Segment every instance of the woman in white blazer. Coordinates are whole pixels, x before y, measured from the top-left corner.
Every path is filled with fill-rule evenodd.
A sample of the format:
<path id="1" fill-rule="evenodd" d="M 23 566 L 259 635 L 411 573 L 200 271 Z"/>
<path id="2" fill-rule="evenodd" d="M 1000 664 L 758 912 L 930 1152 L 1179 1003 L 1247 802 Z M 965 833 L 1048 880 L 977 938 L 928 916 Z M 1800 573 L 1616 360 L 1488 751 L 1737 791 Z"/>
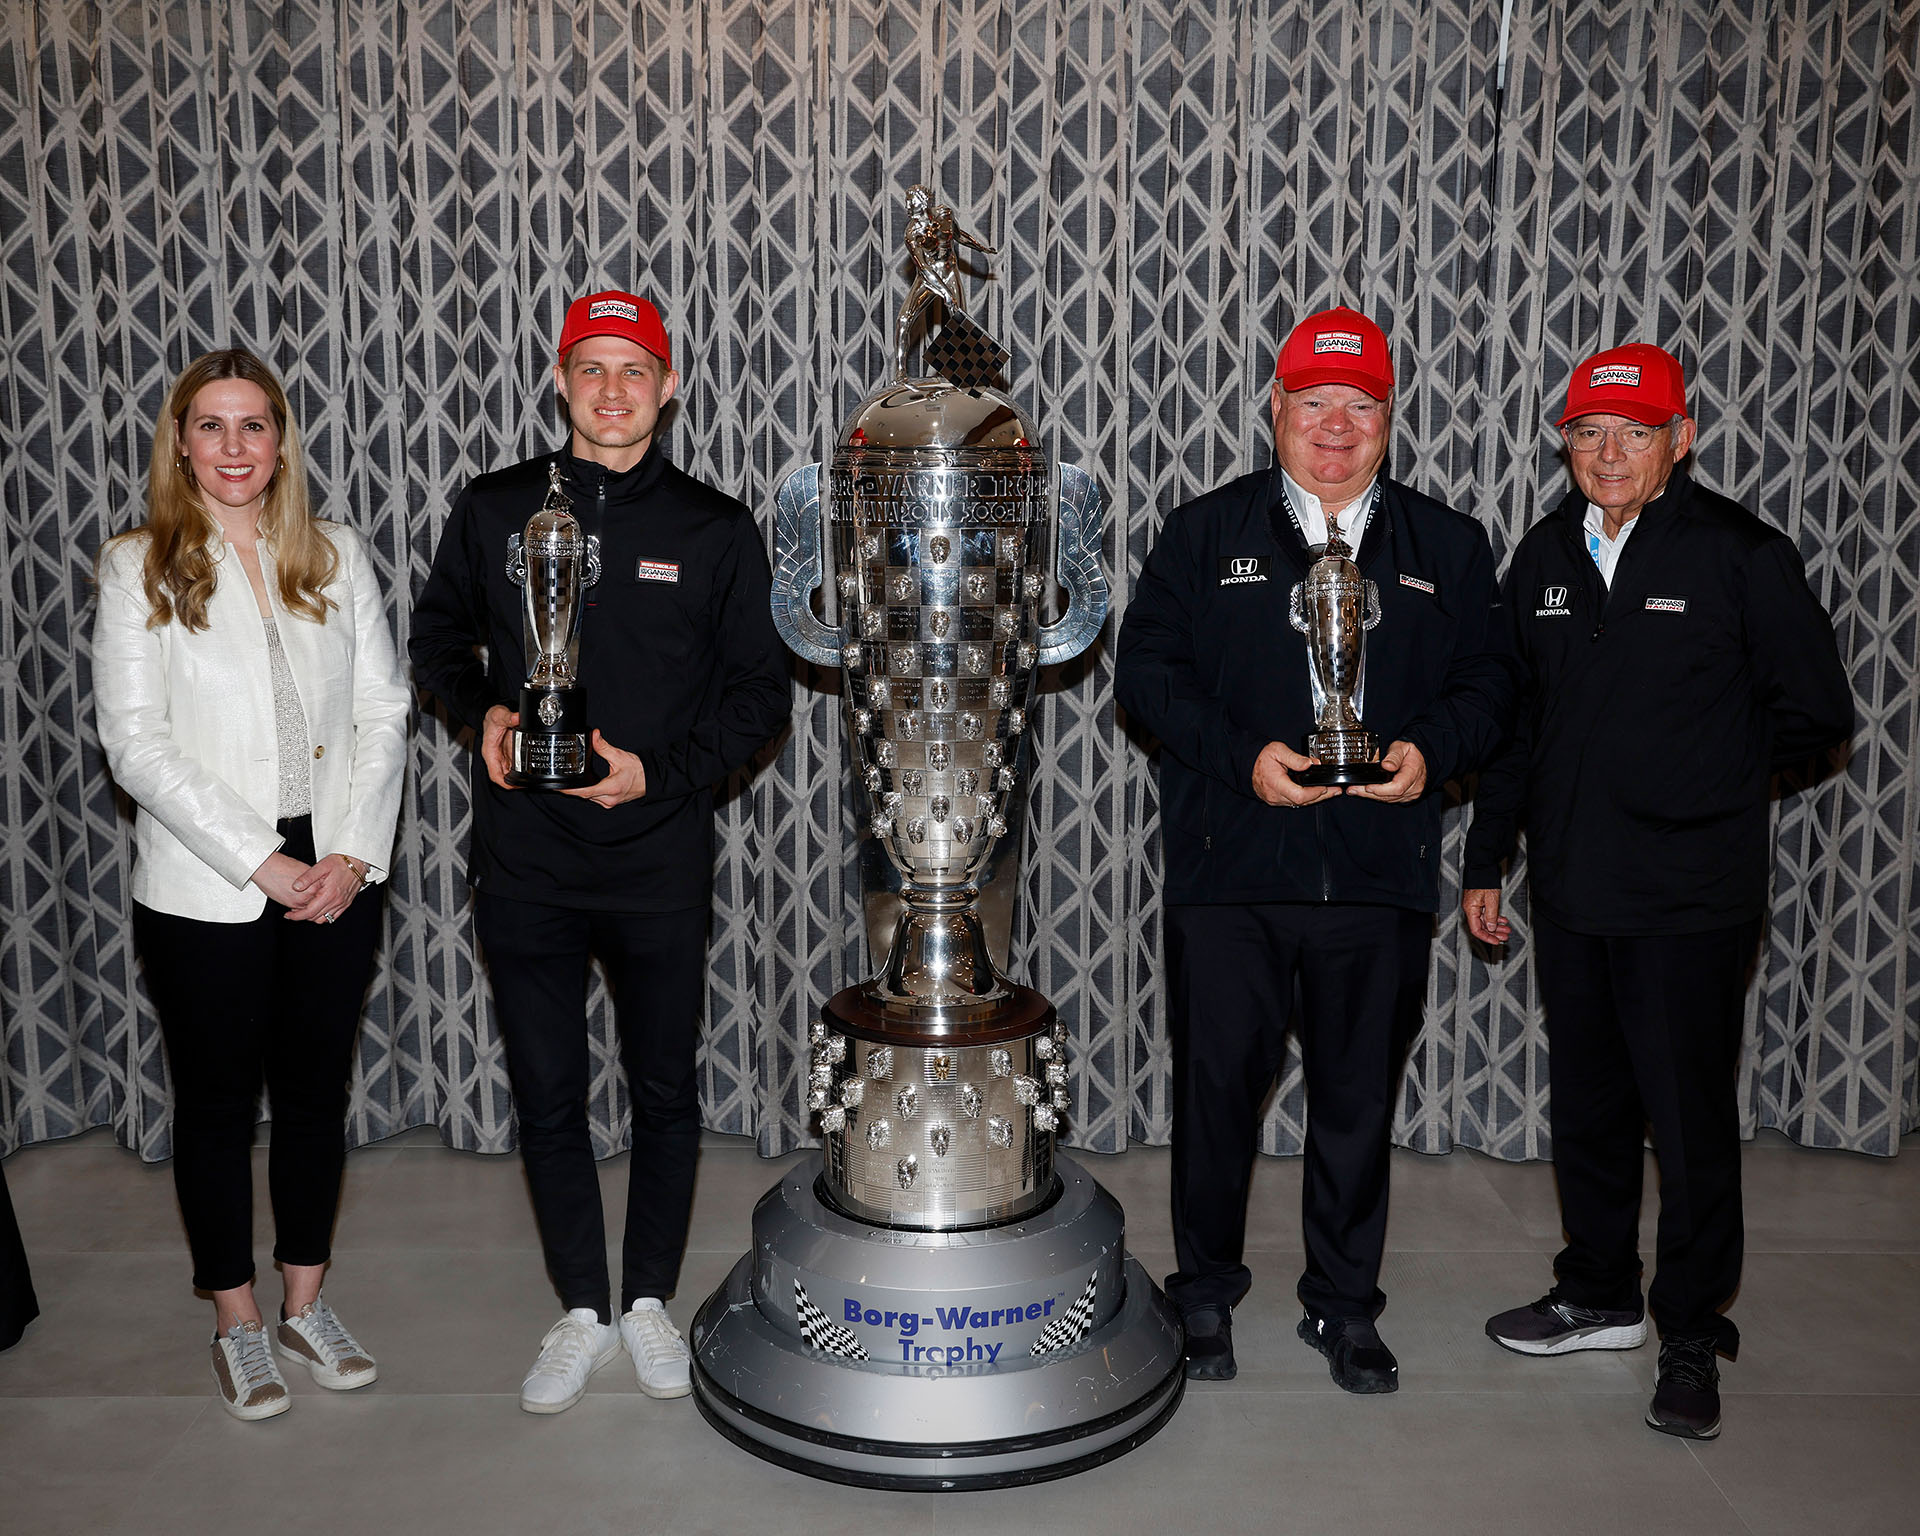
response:
<path id="1" fill-rule="evenodd" d="M 280 382 L 252 353 L 232 348 L 195 359 L 173 384 L 153 437 L 146 524 L 102 548 L 93 659 L 98 730 L 114 777 L 136 804 L 133 927 L 168 1052 L 174 1095 L 174 1174 L 199 1287 L 214 1298 L 213 1372 L 224 1406 L 242 1420 L 270 1417 L 291 1406 L 273 1351 L 306 1366 L 320 1386 L 346 1390 L 375 1380 L 376 1366 L 320 1295 L 344 1164 L 344 1118 L 355 1034 L 382 920 L 378 897 L 365 891 L 387 873 L 401 793 L 409 702 L 368 551 L 356 532 L 312 516 L 298 438 Z M 268 1173 L 286 1304 L 270 1332 L 254 1299 L 250 1159 L 255 1103 L 264 1079 L 273 1117 Z"/>

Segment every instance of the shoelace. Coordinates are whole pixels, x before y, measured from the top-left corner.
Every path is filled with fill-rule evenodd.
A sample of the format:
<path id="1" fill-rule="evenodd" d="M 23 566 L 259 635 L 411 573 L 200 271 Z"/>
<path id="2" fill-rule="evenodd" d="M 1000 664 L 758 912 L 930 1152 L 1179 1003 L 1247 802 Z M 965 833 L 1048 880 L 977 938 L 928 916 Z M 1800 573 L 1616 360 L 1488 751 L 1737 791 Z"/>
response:
<path id="1" fill-rule="evenodd" d="M 1671 1377 L 1676 1385 L 1689 1390 L 1704 1391 L 1717 1385 L 1718 1376 L 1713 1349 L 1709 1346 L 1667 1343 L 1662 1346 L 1659 1361 L 1659 1372 L 1662 1377 Z"/>
<path id="2" fill-rule="evenodd" d="M 256 1389 L 273 1384 L 276 1379 L 276 1372 L 264 1327 L 257 1324 L 250 1327 L 241 1324 L 227 1333 L 226 1338 L 238 1347 L 229 1358 L 239 1377 L 239 1399 L 244 1403 Z"/>
<path id="3" fill-rule="evenodd" d="M 295 1315 L 306 1323 L 308 1336 L 322 1352 L 330 1366 L 337 1368 L 344 1360 L 361 1355 L 362 1351 L 323 1299 L 317 1299 Z"/>
<path id="4" fill-rule="evenodd" d="M 650 1365 L 664 1363 L 682 1358 L 686 1355 L 686 1346 L 665 1315 L 648 1309 L 641 1309 L 629 1315 L 636 1319 L 640 1346 Z"/>
<path id="5" fill-rule="evenodd" d="M 546 1369 L 564 1373 L 572 1370 L 590 1346 L 585 1325 L 570 1317 L 555 1324 L 543 1338 L 540 1356 L 536 1364 L 536 1370 Z"/>

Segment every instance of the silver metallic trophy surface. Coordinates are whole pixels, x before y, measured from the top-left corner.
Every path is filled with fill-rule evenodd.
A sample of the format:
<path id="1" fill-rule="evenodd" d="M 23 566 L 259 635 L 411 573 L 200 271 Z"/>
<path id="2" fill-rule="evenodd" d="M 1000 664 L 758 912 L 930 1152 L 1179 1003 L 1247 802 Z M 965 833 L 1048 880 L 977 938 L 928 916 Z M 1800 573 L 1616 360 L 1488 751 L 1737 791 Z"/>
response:
<path id="1" fill-rule="evenodd" d="M 1290 773 L 1295 782 L 1310 786 L 1377 784 L 1393 777 L 1379 764 L 1380 746 L 1377 736 L 1363 725 L 1365 632 L 1380 623 L 1381 610 L 1377 586 L 1362 576 L 1337 528 L 1331 529 L 1324 551 L 1290 594 L 1290 623 L 1306 637 L 1316 728 L 1306 737 L 1305 754 L 1318 760 L 1312 767 Z"/>
<path id="2" fill-rule="evenodd" d="M 832 560 L 828 624 L 810 606 L 822 582 L 821 465 L 796 470 L 778 492 L 773 610 L 782 638 L 807 661 L 841 669 L 848 738 L 866 830 L 891 867 L 897 914 L 878 973 L 828 999 L 813 1030 L 807 1093 L 826 1143 L 759 1202 L 752 1247 L 693 1323 L 694 1393 L 705 1417 L 750 1451 L 817 1476 L 889 1487 L 944 1489 L 1039 1481 L 1113 1458 L 1153 1434 L 1177 1406 L 1184 1383 L 1184 1336 L 1177 1314 L 1126 1248 L 1119 1204 L 1054 1144 L 1070 1103 L 1066 1037 L 1048 1000 L 999 971 L 978 904 L 981 878 L 1019 805 L 1023 754 L 1038 668 L 1077 656 L 1099 633 L 1109 602 L 1099 558 L 1099 493 L 1083 471 L 1062 466 L 1058 499 L 1037 426 L 963 362 L 999 350 L 960 312 L 952 256 L 953 216 L 918 187 L 908 195 L 915 287 L 897 322 L 895 376 L 857 405 L 837 435 L 825 486 Z M 961 377 L 906 377 L 907 332 L 931 295 L 946 311 L 941 341 L 926 349 Z M 1041 622 L 1050 571 L 1068 598 L 1058 622 Z"/>
<path id="3" fill-rule="evenodd" d="M 577 682 L 579 640 L 585 589 L 598 581 L 600 573 L 598 539 L 584 534 L 563 488 L 557 460 L 551 463 L 548 497 L 520 534 L 510 536 L 507 574 L 523 591 L 524 647 L 531 669 L 519 695 L 519 727 L 508 730 L 509 782 L 525 788 L 568 789 L 596 781 L 584 691 Z"/>

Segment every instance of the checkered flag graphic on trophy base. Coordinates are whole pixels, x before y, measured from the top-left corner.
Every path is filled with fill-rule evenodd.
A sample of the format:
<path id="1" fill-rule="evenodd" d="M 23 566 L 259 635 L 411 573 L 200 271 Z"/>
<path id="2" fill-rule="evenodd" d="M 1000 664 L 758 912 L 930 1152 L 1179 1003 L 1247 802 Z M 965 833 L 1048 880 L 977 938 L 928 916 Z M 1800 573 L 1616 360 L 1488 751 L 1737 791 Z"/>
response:
<path id="1" fill-rule="evenodd" d="M 835 1323 L 812 1302 L 798 1278 L 794 1282 L 794 1300 L 804 1342 L 822 1353 L 855 1360 L 869 1360 L 869 1354 L 851 1331 Z"/>
<path id="2" fill-rule="evenodd" d="M 1090 1330 L 1097 1290 L 1097 1270 L 1089 1279 L 1081 1294 L 1069 1309 L 1047 1327 L 1031 1347 L 1030 1354 L 1036 1356 L 1060 1350 L 1081 1341 Z"/>
<path id="3" fill-rule="evenodd" d="M 927 365 L 959 388 L 973 389 L 1002 383 L 1003 372 L 1010 358 L 1010 353 L 963 313 L 949 312 L 946 316 L 940 334 L 925 346 L 924 355 Z"/>

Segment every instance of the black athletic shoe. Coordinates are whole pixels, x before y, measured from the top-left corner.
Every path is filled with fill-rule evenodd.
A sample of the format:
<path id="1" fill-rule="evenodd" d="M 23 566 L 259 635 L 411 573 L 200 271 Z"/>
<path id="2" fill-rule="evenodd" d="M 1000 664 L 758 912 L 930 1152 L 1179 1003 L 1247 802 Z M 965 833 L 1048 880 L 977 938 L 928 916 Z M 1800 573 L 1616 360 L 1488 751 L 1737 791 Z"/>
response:
<path id="1" fill-rule="evenodd" d="M 1347 1392 L 1364 1395 L 1390 1393 L 1398 1389 L 1398 1362 L 1381 1339 L 1372 1321 L 1366 1318 L 1326 1319 L 1307 1312 L 1297 1327 L 1298 1336 L 1327 1358 L 1332 1380 Z"/>
<path id="2" fill-rule="evenodd" d="M 1528 1355 L 1547 1356 L 1589 1350 L 1628 1350 L 1643 1345 L 1647 1337 L 1644 1309 L 1624 1310 L 1597 1309 L 1575 1305 L 1551 1291 L 1536 1302 L 1495 1315 L 1486 1322 L 1486 1334 L 1504 1348 Z"/>
<path id="3" fill-rule="evenodd" d="M 1231 1337 L 1231 1309 L 1224 1306 L 1201 1306 L 1185 1314 L 1184 1321 L 1187 1333 L 1185 1375 L 1190 1380 L 1224 1381 L 1233 1379 L 1237 1373 Z"/>
<path id="4" fill-rule="evenodd" d="M 1710 1338 L 1675 1338 L 1663 1340 L 1660 1351 L 1657 1385 L 1646 1416 L 1646 1423 L 1660 1432 L 1688 1439 L 1707 1440 L 1717 1437 L 1720 1429 L 1719 1377 L 1715 1341 Z"/>

